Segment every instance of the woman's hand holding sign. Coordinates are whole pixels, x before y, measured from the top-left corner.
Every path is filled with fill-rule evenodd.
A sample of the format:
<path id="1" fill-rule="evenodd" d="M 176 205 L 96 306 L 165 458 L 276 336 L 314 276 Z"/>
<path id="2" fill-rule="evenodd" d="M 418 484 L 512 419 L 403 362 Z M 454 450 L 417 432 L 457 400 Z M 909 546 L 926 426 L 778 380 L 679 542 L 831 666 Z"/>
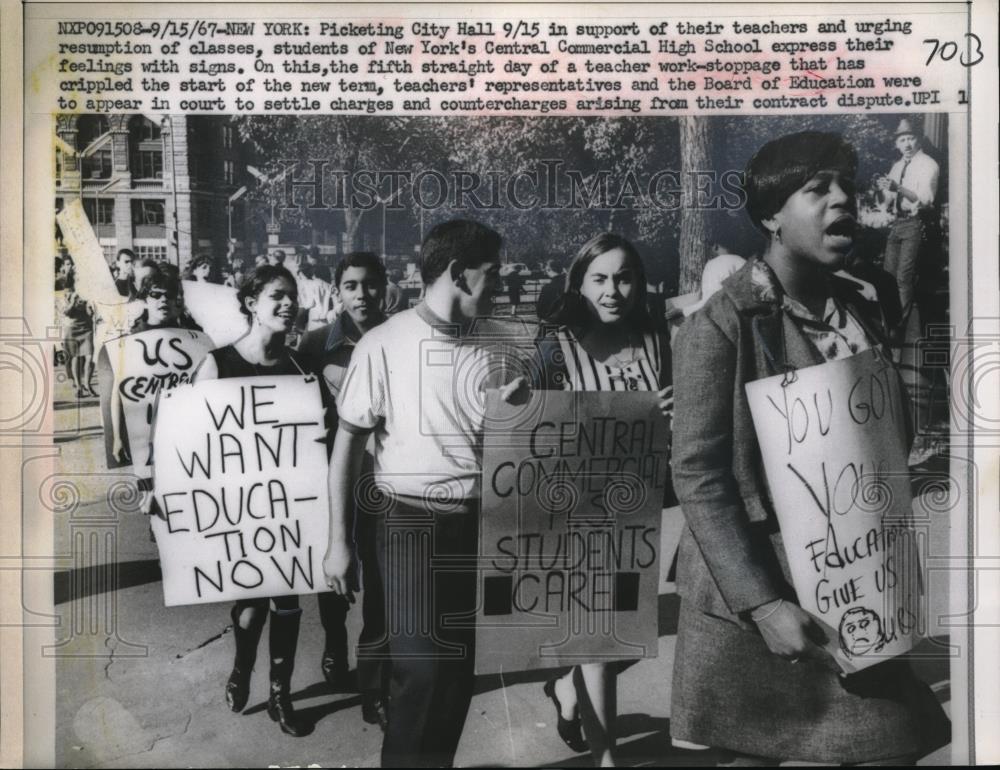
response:
<path id="1" fill-rule="evenodd" d="M 769 650 L 792 663 L 796 663 L 803 658 L 811 659 L 840 675 L 841 670 L 832 657 L 821 645 L 825 640 L 825 634 L 810 615 L 796 604 L 780 599 L 757 608 L 751 614 Z"/>
<path id="2" fill-rule="evenodd" d="M 662 413 L 668 420 L 672 420 L 673 406 L 673 387 L 670 385 L 657 392 L 659 402 L 659 406 Z"/>

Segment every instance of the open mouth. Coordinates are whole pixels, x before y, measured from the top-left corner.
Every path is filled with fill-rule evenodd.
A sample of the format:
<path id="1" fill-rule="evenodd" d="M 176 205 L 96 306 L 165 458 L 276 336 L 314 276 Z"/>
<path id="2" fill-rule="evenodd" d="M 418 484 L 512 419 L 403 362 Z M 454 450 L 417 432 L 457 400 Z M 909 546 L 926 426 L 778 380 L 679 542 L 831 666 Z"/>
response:
<path id="1" fill-rule="evenodd" d="M 823 234 L 837 246 L 849 246 L 853 244 L 857 226 L 856 220 L 852 216 L 846 215 L 840 217 L 828 226 Z"/>

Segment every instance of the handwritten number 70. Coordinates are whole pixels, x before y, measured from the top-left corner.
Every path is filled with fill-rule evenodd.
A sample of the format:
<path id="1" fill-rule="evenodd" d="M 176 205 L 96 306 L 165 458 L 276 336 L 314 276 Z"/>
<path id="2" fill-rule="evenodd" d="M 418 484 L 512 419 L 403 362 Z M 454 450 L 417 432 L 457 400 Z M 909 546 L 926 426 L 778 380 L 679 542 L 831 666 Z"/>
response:
<path id="1" fill-rule="evenodd" d="M 967 67 L 978 64 L 984 57 L 981 40 L 975 33 L 967 33 L 963 36 L 968 39 L 971 44 L 971 51 L 967 45 L 965 52 L 959 53 L 959 45 L 953 41 L 947 41 L 943 43 L 938 39 L 925 39 L 921 42 L 934 46 L 924 66 L 929 66 L 937 55 L 942 61 L 950 61 L 958 55 L 960 64 Z"/>

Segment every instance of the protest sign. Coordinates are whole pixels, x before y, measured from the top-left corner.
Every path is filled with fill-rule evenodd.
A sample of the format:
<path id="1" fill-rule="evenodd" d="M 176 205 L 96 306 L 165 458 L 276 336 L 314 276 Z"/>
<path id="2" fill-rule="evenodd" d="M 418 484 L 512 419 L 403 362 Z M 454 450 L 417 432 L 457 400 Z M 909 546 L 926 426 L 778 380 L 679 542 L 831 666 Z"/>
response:
<path id="1" fill-rule="evenodd" d="M 249 320 L 242 314 L 237 297 L 237 289 L 213 283 L 190 281 L 182 281 L 185 308 L 201 329 L 211 337 L 217 347 L 224 347 L 246 334 Z"/>
<path id="2" fill-rule="evenodd" d="M 64 243 L 74 261 L 76 290 L 80 296 L 92 302 L 110 305 L 117 305 L 125 302 L 118 292 L 101 246 L 85 213 L 80 199 L 74 198 L 67 203 L 57 216 L 57 221 L 63 236 Z"/>
<path id="3" fill-rule="evenodd" d="M 114 434 L 116 421 L 112 411 L 118 407 L 124 420 L 119 426 L 119 441 L 126 438 L 122 432 L 127 430 L 127 442 L 135 474 L 143 478 L 150 478 L 151 455 L 149 442 L 155 401 L 161 392 L 191 382 L 198 366 L 215 344 L 205 333 L 177 328 L 163 328 L 124 336 L 106 344 L 101 356 L 106 358 L 112 375 L 113 387 L 109 396 L 107 434 Z M 112 442 L 116 436 L 110 435 Z"/>
<path id="4" fill-rule="evenodd" d="M 660 529 L 669 444 L 668 425 L 660 412 L 655 393 L 534 392 L 527 404 L 517 406 L 503 402 L 495 390 L 488 392 L 484 446 L 480 561 L 481 593 L 477 622 L 477 646 L 491 653 L 477 659 L 477 672 L 484 673 L 656 656 Z"/>
<path id="5" fill-rule="evenodd" d="M 820 621 L 828 635 L 828 648 L 845 671 L 854 672 L 907 651 L 914 645 L 919 619 L 920 570 L 912 521 L 912 503 L 905 437 L 905 409 L 898 377 L 892 364 L 871 351 L 746 384 L 748 399 L 794 585 L 800 605 Z"/>
<path id="6" fill-rule="evenodd" d="M 327 460 L 324 439 L 323 407 L 316 377 L 273 376 L 212 380 L 165 391 L 160 399 L 153 439 L 155 497 L 163 516 L 152 520 L 163 576 L 165 606 L 325 591 L 322 567 L 328 532 Z"/>

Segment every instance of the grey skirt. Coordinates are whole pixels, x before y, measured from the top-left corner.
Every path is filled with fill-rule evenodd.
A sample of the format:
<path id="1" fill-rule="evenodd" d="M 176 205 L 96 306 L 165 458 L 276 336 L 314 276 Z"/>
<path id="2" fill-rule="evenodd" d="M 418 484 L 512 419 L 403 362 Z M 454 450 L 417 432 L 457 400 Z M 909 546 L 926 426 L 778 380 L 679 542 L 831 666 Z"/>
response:
<path id="1" fill-rule="evenodd" d="M 770 652 L 759 634 L 720 618 L 704 614 L 682 600 L 673 674 L 671 733 L 674 738 L 752 755 L 777 759 L 832 763 L 854 763 L 922 755 L 950 741 L 950 723 L 928 686 L 916 678 L 907 662 L 900 660 L 887 661 L 845 678 L 805 659 L 793 665 Z"/>

